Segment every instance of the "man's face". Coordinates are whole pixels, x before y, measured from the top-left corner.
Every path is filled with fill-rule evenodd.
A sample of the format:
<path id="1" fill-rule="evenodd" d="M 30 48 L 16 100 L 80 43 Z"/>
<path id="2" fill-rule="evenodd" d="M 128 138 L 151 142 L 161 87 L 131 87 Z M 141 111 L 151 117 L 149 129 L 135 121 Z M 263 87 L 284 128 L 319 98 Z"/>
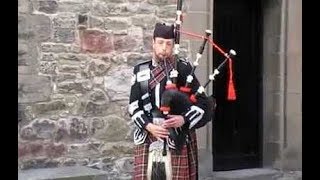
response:
<path id="1" fill-rule="evenodd" d="M 154 58 L 158 61 L 163 59 L 166 58 L 171 58 L 173 50 L 174 42 L 173 44 L 173 39 L 166 39 L 159 37 L 155 37 L 155 39 L 153 41 L 153 54 Z"/>

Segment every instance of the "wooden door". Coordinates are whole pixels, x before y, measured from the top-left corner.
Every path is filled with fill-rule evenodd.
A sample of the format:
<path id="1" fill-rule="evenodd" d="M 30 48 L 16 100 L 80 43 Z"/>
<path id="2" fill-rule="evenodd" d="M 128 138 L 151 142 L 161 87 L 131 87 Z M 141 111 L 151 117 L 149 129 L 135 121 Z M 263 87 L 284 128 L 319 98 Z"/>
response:
<path id="1" fill-rule="evenodd" d="M 213 124 L 213 167 L 214 171 L 250 168 L 255 168 L 261 166 L 262 156 L 262 135 L 262 115 L 261 111 L 262 97 L 262 88 L 261 67 L 262 63 L 261 56 L 261 40 L 262 36 L 261 29 L 261 23 L 260 5 L 259 1 L 251 0 L 214 0 L 214 29 L 213 33 L 214 41 L 226 50 L 233 49 L 237 52 L 237 56 L 234 58 L 233 65 L 234 80 L 237 98 L 235 102 L 226 100 L 227 94 L 228 70 L 226 66 L 217 77 L 213 84 L 214 94 L 217 100 L 217 107 Z M 224 59 L 216 50 L 214 53 L 214 68 L 218 66 Z"/>

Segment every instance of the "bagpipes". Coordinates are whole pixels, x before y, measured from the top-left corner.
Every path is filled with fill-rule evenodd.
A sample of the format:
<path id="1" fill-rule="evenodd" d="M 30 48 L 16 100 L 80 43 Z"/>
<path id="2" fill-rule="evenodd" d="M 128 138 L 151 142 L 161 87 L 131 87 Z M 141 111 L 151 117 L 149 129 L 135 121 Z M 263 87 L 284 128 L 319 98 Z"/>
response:
<path id="1" fill-rule="evenodd" d="M 174 67 L 169 73 L 165 67 L 167 80 L 165 90 L 161 96 L 160 111 L 156 111 L 156 113 L 152 116 L 158 118 L 165 120 L 169 114 L 184 114 L 192 106 L 201 103 L 202 106 L 206 107 L 206 111 L 205 111 L 201 121 L 194 125 L 194 129 L 195 129 L 205 126 L 208 122 L 212 120 L 216 106 L 216 102 L 214 96 L 206 96 L 205 90 L 209 83 L 215 80 L 216 77 L 225 65 L 228 60 L 229 62 L 229 69 L 231 69 L 232 61 L 232 57 L 236 55 L 235 51 L 231 49 L 227 54 L 209 38 L 212 33 L 210 30 L 206 30 L 204 36 L 198 35 L 181 30 L 182 18 L 182 0 L 177 0 L 177 5 L 176 18 L 174 26 Z M 170 134 L 168 139 L 159 140 L 151 144 L 149 148 L 148 175 L 148 179 L 155 180 L 166 180 L 170 179 L 171 173 L 171 155 L 168 146 L 170 143 L 174 144 L 177 153 L 179 154 L 186 140 L 190 125 L 186 124 L 179 128 L 170 128 L 169 131 Z M 177 84 L 178 76 L 179 78 L 178 66 L 180 43 L 180 33 L 204 39 L 196 55 L 196 60 L 193 62 L 191 70 L 186 78 L 184 85 L 179 87 Z M 192 92 L 191 85 L 194 79 L 195 72 L 204 51 L 205 47 L 208 42 L 225 57 L 224 61 L 209 75 L 208 80 L 203 86 L 200 85 L 196 92 Z M 228 100 L 235 100 L 236 98 L 233 84 L 232 73 L 229 73 L 229 93 Z M 166 142 L 171 139 L 174 142 Z M 165 66 L 166 68 L 166 60 L 164 60 Z M 162 148 L 161 154 L 160 152 L 161 146 Z M 201 102 L 198 101 L 201 97 Z"/>
<path id="2" fill-rule="evenodd" d="M 186 112 L 192 105 L 196 104 L 198 100 L 201 96 L 205 96 L 205 90 L 209 83 L 215 80 L 215 78 L 220 72 L 225 65 L 228 60 L 229 62 L 229 69 L 231 69 L 232 61 L 232 57 L 236 55 L 235 51 L 231 49 L 228 53 L 225 53 L 213 40 L 209 38 L 212 33 L 210 30 L 206 30 L 204 36 L 193 34 L 188 32 L 182 31 L 180 27 L 182 22 L 181 19 L 182 14 L 181 11 L 182 4 L 182 0 L 177 0 L 177 14 L 174 31 L 175 37 L 174 44 L 174 50 L 175 64 L 174 69 L 171 70 L 170 75 L 167 71 L 167 83 L 165 89 L 166 89 L 162 95 L 161 99 L 160 110 L 165 117 L 169 114 L 182 114 Z M 186 78 L 185 85 L 178 87 L 177 80 L 179 73 L 177 69 L 177 63 L 179 59 L 180 37 L 180 32 L 188 35 L 197 37 L 203 39 L 203 41 L 196 55 L 196 60 L 193 62 L 191 71 Z M 195 71 L 198 65 L 204 51 L 206 45 L 209 40 L 209 43 L 225 57 L 224 61 L 209 75 L 208 80 L 204 85 L 199 87 L 196 92 L 191 92 L 191 86 L 194 76 Z M 216 102 L 214 96 L 208 96 L 208 98 L 203 102 L 203 106 L 207 107 L 207 110 L 203 116 L 204 120 L 198 122 L 194 128 L 198 128 L 203 127 L 206 123 L 210 121 L 212 117 L 216 106 Z M 229 73 L 230 77 L 229 79 L 228 94 L 228 100 L 234 100 L 236 99 L 234 87 L 233 82 L 232 73 Z M 176 140 L 174 145 L 178 145 L 177 149 L 179 149 L 181 143 L 178 143 L 179 131 L 183 131 L 183 129 L 179 128 L 174 130 L 170 129 L 170 138 Z"/>
<path id="3" fill-rule="evenodd" d="M 192 69 L 189 75 L 187 76 L 185 85 L 179 87 L 175 84 L 171 83 L 172 81 L 168 79 L 166 89 L 163 93 L 161 99 L 161 103 L 160 110 L 165 117 L 169 114 L 183 114 L 193 105 L 198 104 L 198 99 L 202 96 L 207 97 L 202 99 L 201 104 L 198 105 L 206 108 L 202 120 L 198 122 L 192 127 L 195 129 L 205 126 L 208 122 L 212 120 L 216 106 L 216 101 L 214 96 L 205 96 L 205 90 L 210 82 L 214 81 L 216 76 L 218 75 L 227 62 L 231 57 L 236 55 L 235 51 L 231 49 L 229 53 L 225 53 L 225 59 L 215 70 L 214 68 L 213 74 L 210 74 L 207 82 L 202 86 L 200 85 L 196 92 L 192 93 L 190 85 L 192 84 L 193 79 L 196 68 L 199 64 L 199 60 L 201 57 L 208 38 L 212 32 L 210 30 L 206 30 L 203 42 L 196 56 L 196 59 L 193 63 Z M 181 128 L 173 129 L 169 129 L 170 133 L 170 138 L 174 140 L 176 146 L 178 151 L 182 146 L 184 142 L 185 136 L 189 126 L 184 126 Z M 231 82 L 232 85 L 229 85 L 230 91 L 232 96 L 228 96 L 229 100 L 235 100 L 235 93 Z M 229 80 L 232 81 L 232 79 Z"/>

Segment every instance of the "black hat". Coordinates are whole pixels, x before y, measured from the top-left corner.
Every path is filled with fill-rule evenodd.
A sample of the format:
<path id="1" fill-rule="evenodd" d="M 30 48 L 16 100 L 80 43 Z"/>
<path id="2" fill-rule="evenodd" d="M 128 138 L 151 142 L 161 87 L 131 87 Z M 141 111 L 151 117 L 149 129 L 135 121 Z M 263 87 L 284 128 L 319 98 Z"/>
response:
<path id="1" fill-rule="evenodd" d="M 174 27 L 173 25 L 169 26 L 163 23 L 156 23 L 154 31 L 154 37 L 153 35 L 154 39 L 156 37 L 160 37 L 166 39 L 173 39 L 174 37 Z"/>

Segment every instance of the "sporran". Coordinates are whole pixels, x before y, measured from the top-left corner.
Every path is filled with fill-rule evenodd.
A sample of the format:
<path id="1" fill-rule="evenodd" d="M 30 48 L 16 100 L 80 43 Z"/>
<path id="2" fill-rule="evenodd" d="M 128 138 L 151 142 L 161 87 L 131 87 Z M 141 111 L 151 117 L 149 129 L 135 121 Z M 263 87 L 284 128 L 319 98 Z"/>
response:
<path id="1" fill-rule="evenodd" d="M 147 179 L 150 180 L 171 180 L 172 178 L 171 154 L 169 149 L 168 146 L 165 146 L 166 150 L 165 148 L 166 153 L 164 154 L 163 155 L 164 147 L 164 143 L 168 143 L 167 142 L 162 140 L 163 139 L 158 139 L 158 140 L 151 143 L 149 147 L 148 161 L 147 174 Z M 164 119 L 162 118 L 154 118 L 152 122 L 156 124 L 160 124 L 162 123 Z"/>

